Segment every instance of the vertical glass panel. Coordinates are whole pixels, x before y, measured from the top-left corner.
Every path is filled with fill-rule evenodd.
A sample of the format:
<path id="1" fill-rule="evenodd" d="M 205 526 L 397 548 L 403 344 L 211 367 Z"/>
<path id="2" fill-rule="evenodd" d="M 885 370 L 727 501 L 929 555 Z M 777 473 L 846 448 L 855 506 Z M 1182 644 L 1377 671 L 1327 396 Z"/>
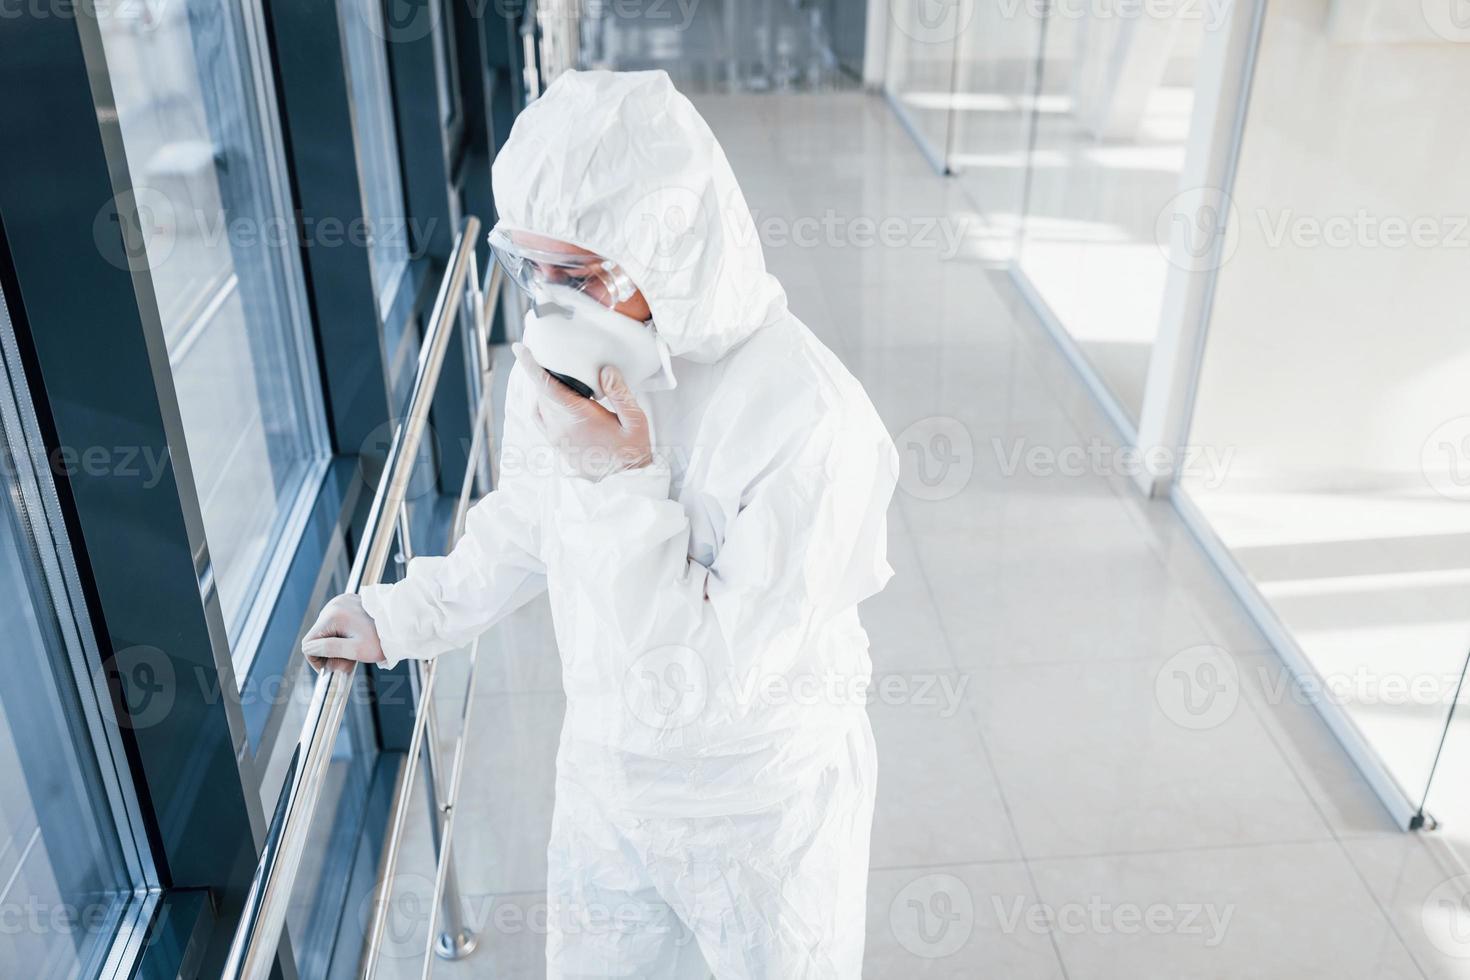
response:
<path id="1" fill-rule="evenodd" d="M 1438 832 L 1450 845 L 1464 864 L 1470 864 L 1470 778 L 1466 778 L 1470 770 L 1470 690 L 1466 689 L 1470 676 L 1462 676 L 1458 696 L 1453 708 L 1423 804 L 1423 809 L 1433 820 Z"/>
<path id="2" fill-rule="evenodd" d="M 375 289 L 378 295 L 380 315 L 387 318 L 409 258 L 410 246 L 385 45 L 385 30 L 381 3 L 371 0 L 341 0 L 340 12 L 351 96 L 357 158 L 365 212 L 369 226 L 369 257 Z M 389 353 L 396 348 L 397 334 L 388 345 Z"/>
<path id="3" fill-rule="evenodd" d="M 1178 192 L 1193 105 L 1196 61 L 1206 29 L 1223 29 L 1228 4 L 1140 4 L 1127 0 L 1052 3 L 1047 17 L 1030 191 L 1018 265 L 1032 288 L 1072 337 L 1130 419 L 1138 420 L 1152 346 L 1156 340 L 1166 280 L 1171 268 L 1155 234 L 1158 219 Z"/>
<path id="4" fill-rule="evenodd" d="M 238 636 L 296 499 L 322 453 L 294 239 L 280 173 L 278 148 L 265 115 L 241 6 L 190 0 L 179 3 L 147 5 L 106 4 L 97 8 L 107 66 L 174 379 L 211 555 L 214 579 L 232 639 Z"/>
<path id="5" fill-rule="evenodd" d="M 1407 22 L 1380 23 L 1327 0 L 1272 0 L 1268 5 L 1230 216 L 1236 234 L 1226 239 L 1189 443 L 1231 453 L 1224 480 L 1187 476 L 1183 485 L 1320 676 L 1321 697 L 1344 711 L 1412 804 L 1421 799 L 1470 642 L 1470 336 L 1466 289 L 1470 258 L 1470 187 L 1461 164 L 1470 157 L 1470 106 L 1462 99 L 1426 98 L 1426 93 L 1462 92 L 1470 81 L 1470 49 L 1424 29 L 1406 35 Z M 1465 784 L 1465 769 L 1439 776 Z"/>
<path id="6" fill-rule="evenodd" d="M 93 976 L 111 941 L 131 889 L 95 758 L 91 757 L 75 688 L 66 671 L 66 655 L 55 626 L 52 606 L 32 557 L 21 520 L 9 504 L 9 492 L 0 529 L 0 580 L 9 599 L 0 605 L 0 627 L 7 638 L 7 682 L 0 687 L 0 898 L 12 928 L 0 929 L 0 976 Z"/>
<path id="7" fill-rule="evenodd" d="M 66 637 L 76 635 L 62 623 L 71 617 L 65 598 L 53 595 L 41 552 L 44 547 L 54 570 L 57 558 L 43 514 L 28 505 L 35 495 L 21 490 L 21 474 L 30 472 L 23 460 L 37 458 L 24 443 L 4 375 L 0 372 L 1 451 L 7 464 L 0 469 L 5 498 L 0 503 L 0 586 L 6 598 L 0 605 L 0 635 L 5 636 L 5 682 L 0 685 L 0 912 L 0 977 L 95 977 L 112 943 L 135 886 L 125 856 L 93 742 L 97 719 L 87 717 Z M 9 333 L 9 323 L 0 301 L 0 328 Z"/>
<path id="8" fill-rule="evenodd" d="M 945 2 L 941 0 L 918 0 L 889 5 L 888 57 L 885 78 L 889 96 L 933 163 L 946 164 L 950 151 L 956 81 L 956 64 L 959 39 L 976 16 L 976 4 Z"/>
<path id="9" fill-rule="evenodd" d="M 542 4 L 543 24 L 567 24 L 570 10 L 577 12 L 577 32 L 562 31 L 578 49 L 580 67 L 626 70 L 665 69 L 684 93 L 727 91 L 811 90 L 845 87 L 852 82 L 839 67 L 834 51 L 832 0 L 794 4 L 786 0 L 703 0 L 679 4 L 658 0 L 561 0 L 560 7 Z M 857 9 L 855 19 L 862 20 L 864 12 Z"/>
<path id="10" fill-rule="evenodd" d="M 974 4 L 974 12 L 959 39 L 955 71 L 954 132 L 948 164 L 958 175 L 985 222 L 982 241 L 986 260 L 1013 261 L 1023 208 L 1036 73 L 1042 38 L 1043 20 L 1031 12 L 1026 4 L 998 4 Z"/>

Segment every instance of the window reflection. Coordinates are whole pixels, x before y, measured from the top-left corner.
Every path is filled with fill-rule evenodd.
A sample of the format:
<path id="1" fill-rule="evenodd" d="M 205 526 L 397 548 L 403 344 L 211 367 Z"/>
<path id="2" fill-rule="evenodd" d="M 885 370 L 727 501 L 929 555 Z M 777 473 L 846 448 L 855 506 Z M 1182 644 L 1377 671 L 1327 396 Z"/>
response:
<path id="1" fill-rule="evenodd" d="M 0 583 L 7 600 L 0 604 L 0 635 L 4 636 L 5 683 L 0 685 L 0 905 L 5 923 L 0 930 L 0 977 L 97 976 L 136 886 L 129 869 L 94 747 L 103 739 L 97 715 L 85 712 L 73 657 L 80 657 L 66 595 L 53 595 L 54 571 L 65 559 L 54 550 L 47 516 L 39 506 L 28 460 L 42 456 L 36 445 L 14 444 L 6 437 L 22 431 L 18 408 L 8 397 L 0 403 L 3 501 L 0 505 Z M 8 356 L 13 350 L 9 320 L 0 296 L 0 332 Z M 5 368 L 14 369 L 13 361 L 0 367 L 0 388 L 6 384 Z"/>
<path id="2" fill-rule="evenodd" d="M 385 29 L 381 4 L 370 0 L 341 0 L 340 12 L 351 97 L 358 169 L 369 230 L 369 259 L 381 317 L 387 319 L 409 258 L 410 236 L 407 224 L 385 45 Z M 394 323 L 388 327 L 395 331 L 386 349 L 394 351 L 401 327 Z"/>
<path id="3" fill-rule="evenodd" d="M 147 264 L 166 341 L 211 557 L 213 580 L 233 639 L 239 639 L 272 556 L 323 453 L 306 336 L 304 302 L 274 135 L 264 115 L 241 7 L 192 0 L 185 3 L 100 5 L 98 11 L 108 72 L 141 224 L 145 231 Z"/>

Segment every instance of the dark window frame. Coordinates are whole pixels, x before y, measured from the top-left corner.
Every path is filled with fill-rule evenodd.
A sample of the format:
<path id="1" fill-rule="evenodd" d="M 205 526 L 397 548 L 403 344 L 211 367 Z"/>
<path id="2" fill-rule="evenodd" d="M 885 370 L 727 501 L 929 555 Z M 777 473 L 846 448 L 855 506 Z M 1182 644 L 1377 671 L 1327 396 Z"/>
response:
<path id="1" fill-rule="evenodd" d="M 391 309 L 378 310 L 366 247 L 312 248 L 302 231 L 310 220 L 363 221 L 363 201 L 353 153 L 350 98 L 336 2 L 261 0 L 261 8 L 325 415 L 333 454 L 245 677 L 237 677 L 217 595 L 199 587 L 208 549 L 157 307 L 125 190 L 131 186 L 94 19 L 42 10 L 0 20 L 0 85 L 28 96 L 0 104 L 0 268 L 46 447 L 128 444 L 168 457 L 172 463 L 151 487 L 73 473 L 57 476 L 57 492 L 111 693 L 126 716 L 132 650 L 147 645 L 166 651 L 178 677 L 210 680 L 177 684 L 173 707 L 162 723 L 123 732 L 132 782 L 140 798 L 161 890 L 134 975 L 216 975 L 228 948 L 269 817 L 258 793 L 265 761 L 291 735 L 264 682 L 283 690 L 303 682 L 295 643 L 337 583 L 330 571 L 357 539 L 417 346 L 392 363 L 383 346 L 383 325 L 391 318 L 415 338 L 437 290 L 462 213 L 490 222 L 489 162 L 519 102 L 509 96 L 518 70 L 490 42 L 513 37 L 503 15 L 473 0 L 408 0 L 436 10 L 433 29 L 419 38 L 401 26 L 389 30 L 390 81 L 407 215 L 422 234 Z M 470 428 L 465 348 L 453 345 L 434 406 L 434 489 L 414 511 L 420 550 L 438 550 L 448 509 L 442 503 L 463 479 Z M 374 706 L 378 752 L 369 777 L 363 824 L 348 851 L 378 853 L 385 807 L 413 708 L 399 695 Z M 296 980 L 296 956 L 283 936 L 279 974 Z M 447 70 L 452 104 L 446 115 L 435 72 Z M 381 694 L 396 678 L 369 671 L 363 680 Z M 343 878 L 343 897 L 361 892 L 362 881 Z"/>

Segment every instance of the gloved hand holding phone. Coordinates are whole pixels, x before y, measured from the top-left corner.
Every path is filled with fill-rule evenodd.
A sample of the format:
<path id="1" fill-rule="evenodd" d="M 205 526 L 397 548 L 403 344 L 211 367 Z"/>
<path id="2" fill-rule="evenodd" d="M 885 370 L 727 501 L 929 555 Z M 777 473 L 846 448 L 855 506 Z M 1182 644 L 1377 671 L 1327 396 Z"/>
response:
<path id="1" fill-rule="evenodd" d="M 557 448 L 563 459 L 581 476 L 596 481 L 620 471 L 648 466 L 653 460 L 647 417 L 619 370 L 610 366 L 601 368 L 599 381 L 611 411 L 592 399 L 579 394 L 554 378 L 539 364 L 526 346 L 518 343 L 513 348 L 519 369 L 528 372 L 537 393 L 535 422 L 549 444 Z"/>

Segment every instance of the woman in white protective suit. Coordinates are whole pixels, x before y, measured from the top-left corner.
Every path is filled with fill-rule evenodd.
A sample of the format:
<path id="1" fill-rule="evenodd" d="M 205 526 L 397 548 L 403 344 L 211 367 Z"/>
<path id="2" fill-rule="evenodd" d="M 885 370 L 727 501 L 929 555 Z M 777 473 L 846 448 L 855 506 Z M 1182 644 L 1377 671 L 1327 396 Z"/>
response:
<path id="1" fill-rule="evenodd" d="M 865 702 L 871 666 L 856 607 L 888 580 L 885 515 L 898 473 L 893 445 L 860 385 L 790 311 L 780 284 L 767 273 L 754 222 L 722 150 L 705 122 L 662 72 L 567 72 L 521 114 L 493 166 L 497 253 L 535 303 L 508 392 L 500 486 L 470 510 L 465 534 L 449 556 L 415 558 L 404 580 L 331 601 L 303 645 L 315 664 L 351 659 L 390 665 L 466 646 L 488 626 L 547 589 L 562 663 L 567 712 L 559 748 L 548 876 L 548 975 L 555 977 L 859 978 L 876 764 Z"/>

